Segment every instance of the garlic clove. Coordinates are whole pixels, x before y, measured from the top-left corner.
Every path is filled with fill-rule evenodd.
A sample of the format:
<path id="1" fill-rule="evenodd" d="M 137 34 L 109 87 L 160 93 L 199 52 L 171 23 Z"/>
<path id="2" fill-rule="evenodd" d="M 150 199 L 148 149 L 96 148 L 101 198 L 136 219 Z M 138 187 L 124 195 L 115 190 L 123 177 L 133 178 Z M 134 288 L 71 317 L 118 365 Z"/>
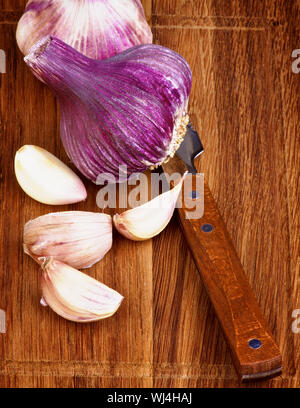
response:
<path id="1" fill-rule="evenodd" d="M 17 151 L 15 158 L 15 174 L 18 182 L 22 189 L 31 197 L 41 203 L 52 205 L 60 205 L 76 203 L 86 199 L 87 193 L 84 185 L 78 176 L 74 172 L 55 156 L 44 149 L 31 145 L 26 145 Z"/>
<path id="2" fill-rule="evenodd" d="M 113 219 L 114 225 L 120 234 L 131 240 L 138 241 L 146 240 L 152 238 L 162 232 L 166 227 L 170 221 L 173 215 L 179 195 L 181 191 L 183 182 L 185 176 L 183 176 L 178 184 L 172 189 L 158 196 L 152 200 L 138 207 L 128 210 L 121 214 L 116 214 Z"/>
<path id="3" fill-rule="evenodd" d="M 118 182 L 127 180 L 133 173 L 142 172 L 158 166 L 174 156 L 186 133 L 186 127 L 189 121 L 188 112 L 188 100 L 191 89 L 192 75 L 189 65 L 183 57 L 168 48 L 152 44 L 135 46 L 107 60 L 97 61 L 89 59 L 55 37 L 48 36 L 33 46 L 25 60 L 35 75 L 46 83 L 59 99 L 61 111 L 61 137 L 66 151 L 72 162 L 84 175 L 95 183 L 103 173 L 108 174 Z M 126 166 L 126 174 L 120 173 L 120 166 Z"/>
<path id="4" fill-rule="evenodd" d="M 139 44 L 152 43 L 152 32 L 146 20 L 143 8 L 139 0 L 71 0 L 30 0 L 27 4 L 25 11 L 18 24 L 16 36 L 18 45 L 23 54 L 27 54 L 32 45 L 45 36 L 50 34 L 57 37 L 88 57 L 99 60 L 111 57 L 129 48 Z"/>
<path id="5" fill-rule="evenodd" d="M 124 298 L 118 293 L 105 285 L 83 273 L 53 258 L 44 258 L 42 266 L 42 272 L 41 283 L 43 298 L 43 302 L 49 306 L 52 310 L 65 319 L 77 322 L 91 322 L 103 319 L 112 316 L 118 309 Z"/>
<path id="6" fill-rule="evenodd" d="M 51 213 L 37 218 L 26 223 L 24 229 L 24 252 L 31 256 L 37 263 L 43 257 L 53 257 L 57 260 L 65 263 L 77 269 L 88 268 L 101 260 L 112 247 L 112 219 L 110 215 L 99 213 L 76 211 L 69 211 L 65 212 Z"/>

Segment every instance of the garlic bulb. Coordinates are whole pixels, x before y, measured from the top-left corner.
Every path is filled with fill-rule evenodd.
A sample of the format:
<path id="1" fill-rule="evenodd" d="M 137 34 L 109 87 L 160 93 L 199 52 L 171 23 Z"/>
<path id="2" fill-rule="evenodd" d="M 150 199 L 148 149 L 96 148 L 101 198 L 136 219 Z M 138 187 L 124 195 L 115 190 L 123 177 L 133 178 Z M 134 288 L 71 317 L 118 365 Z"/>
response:
<path id="1" fill-rule="evenodd" d="M 183 57 L 164 47 L 156 45 L 143 45 L 134 47 L 108 60 L 98 61 L 88 59 L 58 39 L 48 36 L 34 46 L 25 60 L 35 74 L 47 84 L 59 98 L 61 109 L 61 135 L 66 152 L 79 170 L 88 178 L 95 182 L 100 175 L 107 172 L 118 181 L 124 181 L 133 173 L 155 167 L 173 157 L 185 134 L 188 121 L 187 108 L 192 79 L 191 70 Z M 120 166 L 127 166 L 126 176 L 120 172 Z"/>
<path id="2" fill-rule="evenodd" d="M 179 183 L 172 189 L 160 195 L 148 202 L 138 207 L 128 210 L 121 214 L 116 214 L 113 219 L 114 225 L 119 232 L 121 234 L 127 238 L 136 241 L 143 241 L 152 238 L 162 232 L 169 223 L 173 215 L 179 195 L 180 194 L 185 176 L 183 176 Z"/>
<path id="3" fill-rule="evenodd" d="M 48 214 L 27 222 L 24 228 L 24 251 L 33 258 L 37 263 L 43 257 L 52 257 L 73 267 L 78 269 L 90 267 L 102 259 L 112 246 L 112 220 L 110 215 L 98 213 L 75 211 L 68 211 Z"/>
<path id="4" fill-rule="evenodd" d="M 42 203 L 52 205 L 60 205 L 76 203 L 86 199 L 87 193 L 84 185 L 77 175 L 59 159 L 44 149 L 36 146 L 26 145 L 17 151 L 15 158 L 15 174 L 19 184 L 26 194 L 34 199 Z"/>
<path id="5" fill-rule="evenodd" d="M 18 45 L 21 51 L 26 55 L 34 44 L 45 36 L 50 34 L 55 36 L 87 56 L 94 59 L 106 59 L 136 45 L 152 43 L 152 35 L 151 30 L 146 20 L 140 0 L 30 0 L 27 4 L 25 11 L 18 24 L 16 36 Z"/>
<path id="6" fill-rule="evenodd" d="M 41 283 L 44 305 L 49 305 L 52 310 L 65 319 L 82 323 L 95 321 L 112 316 L 117 310 L 122 302 L 123 298 L 120 294 L 94 279 L 83 273 L 53 258 L 45 258 L 42 267 L 42 271 Z"/>

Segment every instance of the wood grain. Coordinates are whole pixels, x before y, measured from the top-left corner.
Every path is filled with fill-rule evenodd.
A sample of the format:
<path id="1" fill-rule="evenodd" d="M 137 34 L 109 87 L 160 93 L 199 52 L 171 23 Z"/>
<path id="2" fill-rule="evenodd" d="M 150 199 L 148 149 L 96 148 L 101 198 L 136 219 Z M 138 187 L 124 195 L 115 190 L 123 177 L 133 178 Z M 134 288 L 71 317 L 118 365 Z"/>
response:
<path id="1" fill-rule="evenodd" d="M 183 54 L 192 67 L 194 78 L 190 107 L 191 115 L 205 146 L 205 153 L 197 163 L 198 169 L 204 172 L 233 241 L 247 276 L 265 317 L 283 354 L 284 368 L 282 377 L 245 386 L 238 381 L 225 340 L 175 217 L 161 236 L 145 243 L 132 243 L 115 234 L 114 247 L 105 259 L 91 270 L 91 274 L 126 296 L 124 304 L 113 318 L 97 324 L 82 326 L 67 322 L 39 306 L 39 271 L 36 265 L 21 252 L 21 235 L 24 222 L 54 209 L 35 202 L 21 192 L 14 178 L 13 159 L 15 151 L 25 143 L 36 144 L 46 148 L 68 163 L 59 138 L 58 123 L 58 106 L 50 91 L 36 80 L 25 66 L 15 43 L 16 16 L 25 6 L 25 0 L 1 0 L 0 5 L 0 48 L 7 52 L 7 74 L 0 76 L 1 203 L 0 228 L 1 267 L 0 278 L 0 308 L 7 312 L 7 334 L 0 334 L 0 386 L 7 387 L 187 387 L 300 387 L 300 335 L 292 332 L 292 310 L 300 308 L 299 286 L 299 181 L 300 153 L 297 126 L 299 119 L 299 76 L 291 72 L 291 51 L 299 47 L 300 3 L 281 0 L 228 1 L 164 0 L 143 1 L 148 20 L 153 23 L 155 41 Z M 98 189 L 86 182 L 89 193 L 88 203 L 68 207 L 72 209 L 96 210 L 95 198 Z"/>

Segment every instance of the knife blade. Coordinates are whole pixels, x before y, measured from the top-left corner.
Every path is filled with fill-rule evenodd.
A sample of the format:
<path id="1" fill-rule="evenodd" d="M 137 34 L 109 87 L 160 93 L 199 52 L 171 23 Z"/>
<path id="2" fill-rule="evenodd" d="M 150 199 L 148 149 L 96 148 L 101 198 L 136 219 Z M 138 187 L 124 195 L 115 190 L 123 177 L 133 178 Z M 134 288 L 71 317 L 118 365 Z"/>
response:
<path id="1" fill-rule="evenodd" d="M 263 379 L 279 375 L 282 370 L 282 359 L 281 354 L 253 293 L 233 244 L 208 185 L 204 180 L 203 195 L 199 189 L 199 179 L 201 175 L 197 173 L 194 163 L 195 158 L 205 151 L 198 135 L 190 123 L 183 141 L 174 158 L 162 166 L 165 174 L 182 173 L 188 171 L 184 184 L 188 183 L 188 193 L 183 195 L 181 208 L 177 209 L 181 226 L 198 270 L 201 276 L 227 341 L 238 376 L 243 381 Z M 195 207 L 196 202 L 204 198 L 202 217 L 197 219 L 189 216 L 191 208 Z"/>

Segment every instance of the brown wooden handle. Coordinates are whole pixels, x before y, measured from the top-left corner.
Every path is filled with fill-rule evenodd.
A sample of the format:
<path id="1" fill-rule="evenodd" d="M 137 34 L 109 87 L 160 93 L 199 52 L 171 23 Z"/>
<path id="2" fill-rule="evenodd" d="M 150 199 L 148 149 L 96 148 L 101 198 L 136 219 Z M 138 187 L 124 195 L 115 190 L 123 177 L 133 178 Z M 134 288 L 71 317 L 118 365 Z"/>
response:
<path id="1" fill-rule="evenodd" d="M 213 197 L 207 184 L 204 182 L 204 215 L 199 219 L 188 219 L 190 212 L 186 209 L 195 206 L 196 198 L 200 191 L 195 192 L 195 179 L 201 175 L 188 175 L 185 182 L 190 186 L 192 180 L 194 194 L 190 195 L 185 193 L 183 208 L 178 208 L 181 224 L 196 264 L 220 322 L 232 353 L 234 363 L 239 376 L 243 380 L 247 380 L 270 377 L 280 374 L 282 363 L 280 351 L 274 340 L 252 291 L 224 223 L 220 215 Z"/>

